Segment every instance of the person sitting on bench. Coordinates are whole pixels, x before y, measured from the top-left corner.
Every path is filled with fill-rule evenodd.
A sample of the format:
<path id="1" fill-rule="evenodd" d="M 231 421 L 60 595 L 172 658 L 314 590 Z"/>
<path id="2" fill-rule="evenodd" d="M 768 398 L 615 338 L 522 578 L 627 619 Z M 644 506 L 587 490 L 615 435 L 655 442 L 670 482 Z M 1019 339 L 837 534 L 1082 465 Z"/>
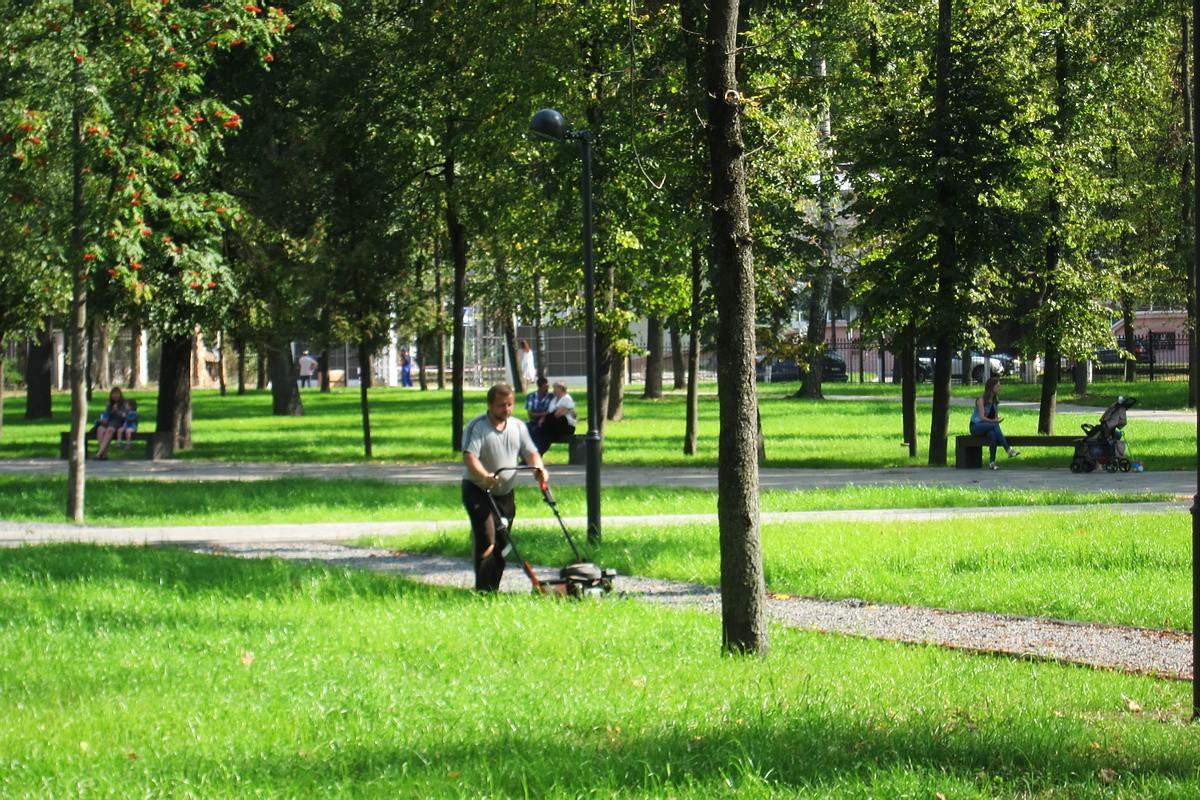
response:
<path id="1" fill-rule="evenodd" d="M 996 460 L 997 447 L 1003 447 L 1010 458 L 1018 456 L 1020 452 L 1010 447 L 1000 427 L 1001 418 L 998 414 L 999 378 L 992 377 L 987 380 L 983 394 L 976 401 L 971 418 L 970 431 L 973 436 L 985 437 L 988 441 L 990 452 L 989 469 L 999 469 Z"/>
<path id="2" fill-rule="evenodd" d="M 98 444 L 97 456 L 98 460 L 108 460 L 107 452 L 110 444 L 118 430 L 124 423 L 128 408 L 120 387 L 113 387 L 110 393 L 108 403 L 94 427 Z"/>
<path id="3" fill-rule="evenodd" d="M 560 380 L 553 383 L 553 395 L 547 413 L 533 431 L 533 438 L 540 454 L 547 452 L 553 443 L 569 441 L 575 430 L 576 422 L 576 407 L 573 398 L 568 394 L 566 384 Z"/>

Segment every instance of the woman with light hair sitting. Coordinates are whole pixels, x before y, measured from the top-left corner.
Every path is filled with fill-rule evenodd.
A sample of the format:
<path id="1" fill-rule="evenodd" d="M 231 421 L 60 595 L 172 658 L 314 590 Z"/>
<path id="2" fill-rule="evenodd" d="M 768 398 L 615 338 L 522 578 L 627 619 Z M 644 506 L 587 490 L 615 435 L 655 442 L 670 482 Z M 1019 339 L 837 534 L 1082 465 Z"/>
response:
<path id="1" fill-rule="evenodd" d="M 576 428 L 576 406 L 572 397 L 568 394 L 565 382 L 556 380 L 553 384 L 553 398 L 550 403 L 547 413 L 533 432 L 533 437 L 540 454 L 544 454 L 554 442 L 569 442 Z"/>

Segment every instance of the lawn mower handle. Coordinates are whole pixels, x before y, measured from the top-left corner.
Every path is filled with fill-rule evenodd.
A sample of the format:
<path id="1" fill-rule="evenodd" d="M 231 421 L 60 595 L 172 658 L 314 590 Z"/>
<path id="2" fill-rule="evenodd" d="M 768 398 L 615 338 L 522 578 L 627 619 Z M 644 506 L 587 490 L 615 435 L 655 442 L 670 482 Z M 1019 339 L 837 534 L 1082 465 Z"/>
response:
<path id="1" fill-rule="evenodd" d="M 501 473 L 509 472 L 536 471 L 545 468 L 540 468 L 527 465 L 510 467 L 503 467 L 497 470 L 492 474 L 496 477 L 500 477 Z M 556 505 L 556 501 L 549 488 L 548 484 L 544 479 L 538 482 L 540 488 L 547 503 L 552 507 Z"/>
<path id="2" fill-rule="evenodd" d="M 557 508 L 556 500 L 549 487 L 548 482 L 539 480 L 539 487 L 546 503 L 552 510 L 568 543 L 572 550 L 577 562 L 582 562 L 583 558 L 573 537 L 567 528 Z M 538 467 L 524 466 L 504 467 L 499 469 L 493 474 L 497 476 L 504 472 L 536 471 Z"/>

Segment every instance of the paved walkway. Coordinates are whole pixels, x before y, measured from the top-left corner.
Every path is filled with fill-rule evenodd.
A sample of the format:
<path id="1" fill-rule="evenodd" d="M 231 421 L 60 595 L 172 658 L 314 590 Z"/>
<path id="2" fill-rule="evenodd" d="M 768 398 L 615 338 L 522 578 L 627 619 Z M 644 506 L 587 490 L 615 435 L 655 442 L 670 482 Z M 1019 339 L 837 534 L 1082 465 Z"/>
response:
<path id="1" fill-rule="evenodd" d="M 1069 470 L 1021 469 L 1004 462 L 998 471 L 924 467 L 881 469 L 799 469 L 761 468 L 759 488 L 794 490 L 841 487 L 848 485 L 917 485 L 975 487 L 993 489 L 1069 490 L 1083 492 L 1112 491 L 1162 493 L 1191 497 L 1197 490 L 1197 473 L 1188 471 L 1072 474 Z M 327 479 L 372 479 L 403 483 L 456 483 L 462 479 L 461 463 L 389 464 L 290 464 L 177 460 L 88 461 L 87 476 L 94 478 L 120 478 L 176 481 L 259 480 L 288 477 Z M 701 467 L 651 467 L 603 466 L 602 486 L 687 486 L 706 489 L 717 488 L 717 469 Z M 0 460 L 0 475 L 66 475 L 67 463 L 60 459 Z M 551 465 L 552 482 L 561 485 L 584 485 L 585 471 L 583 466 Z"/>
<path id="2" fill-rule="evenodd" d="M 53 542 L 84 542 L 108 544 L 159 544 L 204 542 L 216 545 L 279 542 L 316 542 L 351 541 L 373 536 L 393 536 L 411 533 L 447 531 L 467 535 L 466 519 L 445 520 L 407 520 L 356 522 L 191 526 L 128 526 L 76 525 L 68 523 L 0 521 L 0 546 Z M 866 509 L 761 513 L 762 523 L 799 523 L 825 521 L 842 521 L 847 523 L 925 521 L 966 517 L 973 518 L 1022 515 L 1030 512 L 1029 506 L 910 509 Z M 1040 507 L 1063 513 L 1102 509 L 1107 512 L 1135 513 L 1188 512 L 1191 501 L 1068 505 Z M 604 516 L 604 527 L 717 524 L 716 513 L 706 514 Z M 554 517 L 543 514 L 539 516 L 525 515 L 519 519 L 520 527 L 559 527 Z M 563 520 L 571 531 L 586 530 L 586 517 L 567 516 Z"/>

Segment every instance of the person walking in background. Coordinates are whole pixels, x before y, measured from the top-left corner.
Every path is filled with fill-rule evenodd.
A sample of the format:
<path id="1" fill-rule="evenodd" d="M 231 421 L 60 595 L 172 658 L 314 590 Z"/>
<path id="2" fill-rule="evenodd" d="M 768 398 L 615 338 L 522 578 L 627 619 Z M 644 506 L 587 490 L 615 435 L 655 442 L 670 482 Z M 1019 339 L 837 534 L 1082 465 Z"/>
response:
<path id="1" fill-rule="evenodd" d="M 138 427 L 138 419 L 137 402 L 134 398 L 127 401 L 127 409 L 123 423 L 117 430 L 116 437 L 119 446 L 123 448 L 128 448 Z"/>
<path id="2" fill-rule="evenodd" d="M 504 553 L 508 544 L 507 532 L 516 514 L 514 487 L 519 473 L 513 471 L 497 477 L 496 470 L 517 466 L 519 456 L 533 469 L 539 481 L 546 482 L 549 476 L 524 422 L 512 417 L 515 393 L 509 385 L 501 383 L 490 387 L 487 396 L 487 411 L 468 422 L 463 433 L 463 460 L 462 501 L 472 526 L 475 590 L 492 593 L 498 590 L 505 565 Z M 492 501 L 506 519 L 505 524 L 499 524 Z"/>
<path id="3" fill-rule="evenodd" d="M 128 408 L 120 387 L 114 387 L 110 392 L 108 402 L 94 427 L 98 444 L 97 456 L 98 460 L 108 460 L 107 452 L 111 442 L 119 429 L 124 423 Z"/>
<path id="4" fill-rule="evenodd" d="M 402 347 L 400 351 L 401 379 L 401 383 L 402 387 L 412 387 L 413 385 L 411 374 L 413 363 L 413 359 L 407 347 Z"/>
<path id="5" fill-rule="evenodd" d="M 309 387 L 318 363 L 306 349 L 303 353 L 298 361 L 298 367 L 301 387 Z"/>
<path id="6" fill-rule="evenodd" d="M 971 418 L 970 433 L 974 436 L 986 437 L 989 443 L 990 455 L 989 469 L 999 469 L 996 460 L 997 447 L 1002 447 L 1010 458 L 1018 456 L 1020 452 L 1010 447 L 1000 427 L 1001 418 L 998 413 L 999 378 L 992 377 L 987 380 L 983 394 L 976 401 Z"/>
<path id="7" fill-rule="evenodd" d="M 557 381 L 553 383 L 553 397 L 548 408 L 547 413 L 542 419 L 535 436 L 539 454 L 543 454 L 548 451 L 553 443 L 569 441 L 576 428 L 576 403 L 568 393 L 565 382 Z"/>
<path id="8" fill-rule="evenodd" d="M 534 355 L 527 339 L 520 339 L 518 349 L 519 370 L 522 376 L 523 382 L 526 387 L 533 386 L 537 378 L 537 373 L 534 360 Z"/>

